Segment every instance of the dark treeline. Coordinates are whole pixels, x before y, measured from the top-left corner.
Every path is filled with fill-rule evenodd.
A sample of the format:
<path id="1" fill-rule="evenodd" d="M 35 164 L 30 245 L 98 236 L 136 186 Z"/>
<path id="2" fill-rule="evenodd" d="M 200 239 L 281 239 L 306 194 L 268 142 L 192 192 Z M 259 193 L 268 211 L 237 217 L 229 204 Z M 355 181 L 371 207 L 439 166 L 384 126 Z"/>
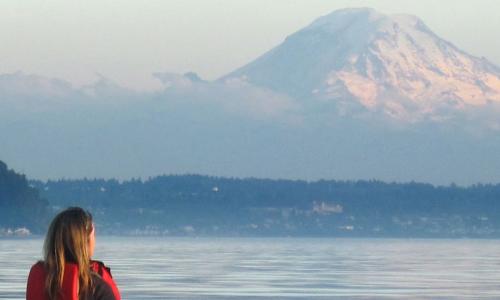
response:
<path id="1" fill-rule="evenodd" d="M 7 228 L 13 230 L 17 228 L 25 227 L 35 232 L 40 232 L 46 223 L 48 214 L 48 202 L 44 199 L 40 198 L 38 190 L 29 186 L 26 177 L 11 170 L 7 166 L 4 162 L 0 161 L 0 236 L 6 233 Z"/>
<path id="2" fill-rule="evenodd" d="M 440 187 L 418 183 L 386 183 L 378 181 L 307 181 L 220 178 L 195 175 L 172 176 L 155 177 L 144 181 L 140 180 L 123 181 L 92 179 L 50 181 L 46 182 L 34 181 L 30 183 L 40 190 L 43 197 L 48 199 L 53 211 L 72 205 L 82 206 L 92 211 L 101 230 L 108 233 L 129 234 L 192 235 L 246 235 L 313 236 L 370 236 L 449 237 L 500 237 L 500 185 L 476 185 L 465 188 L 456 186 Z"/>

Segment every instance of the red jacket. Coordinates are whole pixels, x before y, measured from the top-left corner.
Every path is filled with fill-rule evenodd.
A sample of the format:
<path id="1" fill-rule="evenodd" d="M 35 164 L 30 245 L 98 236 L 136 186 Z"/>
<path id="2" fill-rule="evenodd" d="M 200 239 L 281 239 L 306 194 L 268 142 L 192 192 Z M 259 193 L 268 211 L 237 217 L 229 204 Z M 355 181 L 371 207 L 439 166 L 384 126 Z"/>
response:
<path id="1" fill-rule="evenodd" d="M 27 283 L 26 300 L 49 300 L 45 289 L 45 283 L 46 273 L 43 262 L 38 262 L 31 268 Z M 78 300 L 78 266 L 73 263 L 66 263 L 64 270 L 64 273 L 62 287 L 58 300 Z M 119 291 L 111 275 L 110 270 L 101 262 L 92 260 L 90 265 L 92 270 L 93 271 L 100 275 L 104 282 L 106 282 L 111 288 L 116 299 L 117 300 L 121 299 Z"/>

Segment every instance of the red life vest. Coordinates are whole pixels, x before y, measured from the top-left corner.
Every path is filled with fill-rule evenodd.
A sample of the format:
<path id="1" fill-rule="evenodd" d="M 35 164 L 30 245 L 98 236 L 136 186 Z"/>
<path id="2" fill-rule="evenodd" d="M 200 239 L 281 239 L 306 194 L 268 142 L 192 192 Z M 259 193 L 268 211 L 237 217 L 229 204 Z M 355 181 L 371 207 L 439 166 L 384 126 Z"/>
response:
<path id="1" fill-rule="evenodd" d="M 46 273 L 43 262 L 38 262 L 31 268 L 27 283 L 26 300 L 48 300 L 48 296 L 45 287 Z M 78 300 L 78 286 L 79 282 L 78 277 L 78 268 L 77 264 L 71 263 L 66 263 L 65 265 L 62 286 L 58 300 Z M 96 261 L 91 261 L 90 267 L 95 273 L 99 274 L 104 281 L 110 286 L 116 299 L 117 300 L 121 299 L 119 291 L 111 275 L 110 270 L 102 262 Z"/>

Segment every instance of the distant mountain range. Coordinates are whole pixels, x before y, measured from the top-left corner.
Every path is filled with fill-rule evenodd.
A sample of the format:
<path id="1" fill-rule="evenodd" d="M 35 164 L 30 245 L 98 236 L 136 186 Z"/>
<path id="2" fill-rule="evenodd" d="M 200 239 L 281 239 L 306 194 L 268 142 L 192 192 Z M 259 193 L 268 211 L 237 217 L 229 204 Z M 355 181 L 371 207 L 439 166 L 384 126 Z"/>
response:
<path id="1" fill-rule="evenodd" d="M 151 92 L 132 91 L 102 77 L 93 84 L 78 89 L 63 80 L 19 73 L 0 75 L 0 157 L 29 177 L 41 179 L 96 177 L 125 179 L 170 174 L 194 173 L 221 176 L 302 179 L 378 179 L 388 181 L 418 181 L 436 184 L 488 182 L 500 182 L 500 69 L 486 60 L 469 55 L 436 35 L 416 17 L 403 15 L 384 15 L 370 8 L 339 10 L 318 19 L 305 28 L 291 35 L 281 44 L 254 61 L 215 81 L 205 81 L 195 74 L 154 73 L 164 86 L 162 90 Z"/>

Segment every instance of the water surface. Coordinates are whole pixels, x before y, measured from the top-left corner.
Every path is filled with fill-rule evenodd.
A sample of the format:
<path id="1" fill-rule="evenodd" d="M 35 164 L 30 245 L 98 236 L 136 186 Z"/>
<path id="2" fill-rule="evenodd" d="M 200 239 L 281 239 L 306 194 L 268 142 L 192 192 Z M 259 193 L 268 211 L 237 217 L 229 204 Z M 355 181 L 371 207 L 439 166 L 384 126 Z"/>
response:
<path id="1" fill-rule="evenodd" d="M 97 237 L 95 258 L 103 261 L 110 266 L 124 299 L 333 299 L 455 299 L 474 298 L 491 299 L 500 298 L 500 240 L 447 240 L 357 239 L 263 238 L 155 238 Z M 4 240 L 0 241 L 0 299 L 24 299 L 26 279 L 30 266 L 41 257 L 42 239 L 20 240 Z"/>

